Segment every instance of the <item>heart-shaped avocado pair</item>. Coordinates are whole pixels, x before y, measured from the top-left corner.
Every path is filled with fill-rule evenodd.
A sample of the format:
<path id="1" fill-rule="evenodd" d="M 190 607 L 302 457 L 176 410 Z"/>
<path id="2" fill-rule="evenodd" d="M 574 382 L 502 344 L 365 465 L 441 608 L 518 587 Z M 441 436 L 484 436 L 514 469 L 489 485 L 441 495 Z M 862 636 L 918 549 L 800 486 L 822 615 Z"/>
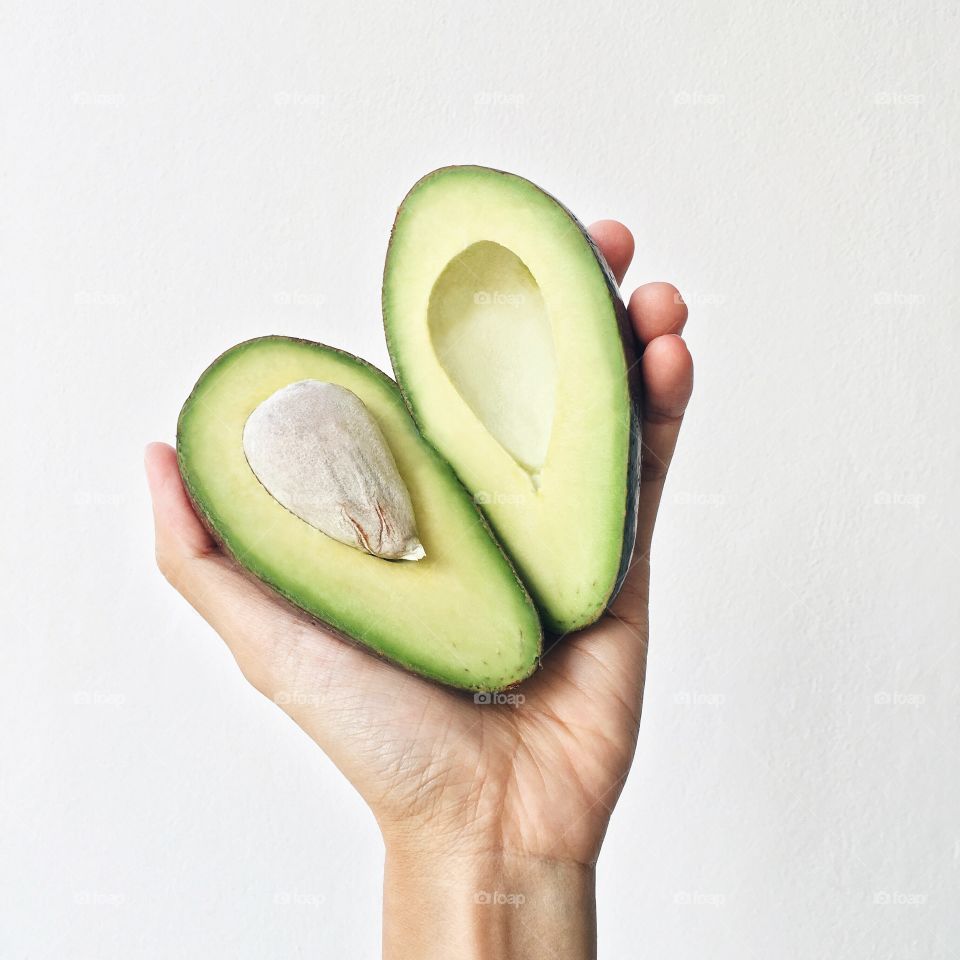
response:
<path id="1" fill-rule="evenodd" d="M 203 373 L 179 415 L 177 445 L 181 476 L 199 514 L 225 549 L 241 566 L 324 625 L 415 672 L 463 689 L 498 690 L 520 681 L 536 669 L 545 635 L 555 637 L 595 622 L 620 588 L 633 547 L 638 481 L 639 391 L 624 307 L 611 274 L 583 227 L 561 204 L 527 180 L 488 167 L 444 167 L 418 181 L 399 208 L 388 249 L 383 282 L 383 318 L 397 384 L 365 361 L 328 346 L 274 335 L 230 348 Z"/>

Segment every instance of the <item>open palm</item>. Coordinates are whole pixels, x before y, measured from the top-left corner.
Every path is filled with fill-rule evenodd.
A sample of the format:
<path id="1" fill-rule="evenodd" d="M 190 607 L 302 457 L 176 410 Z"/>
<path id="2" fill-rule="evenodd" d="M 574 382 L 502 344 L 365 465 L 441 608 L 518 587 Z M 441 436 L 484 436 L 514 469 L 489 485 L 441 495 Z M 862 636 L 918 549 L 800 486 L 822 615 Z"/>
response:
<path id="1" fill-rule="evenodd" d="M 650 283 L 635 290 L 629 302 L 630 317 L 640 348 L 644 390 L 643 455 L 637 543 L 626 585 L 610 611 L 594 626 L 564 638 L 545 656 L 540 672 L 499 703 L 477 703 L 475 698 L 414 677 L 333 636 L 252 580 L 221 552 L 194 514 L 180 480 L 174 450 L 165 444 L 152 444 L 147 450 L 147 468 L 154 505 L 158 564 L 167 578 L 224 638 L 249 682 L 281 706 L 321 746 L 366 799 L 386 837 L 480 852 L 493 849 L 592 864 L 634 754 L 645 677 L 650 542 L 663 484 L 692 386 L 692 362 L 680 335 L 688 312 L 671 284 Z M 613 220 L 593 224 L 590 232 L 620 282 L 633 256 L 633 240 L 627 228 Z"/>

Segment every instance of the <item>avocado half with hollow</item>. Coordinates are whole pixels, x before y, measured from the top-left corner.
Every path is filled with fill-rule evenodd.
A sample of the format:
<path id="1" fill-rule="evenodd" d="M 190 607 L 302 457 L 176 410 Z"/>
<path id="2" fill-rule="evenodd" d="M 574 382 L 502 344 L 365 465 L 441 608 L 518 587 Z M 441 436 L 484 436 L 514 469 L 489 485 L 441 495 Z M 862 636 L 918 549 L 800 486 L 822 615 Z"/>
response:
<path id="1" fill-rule="evenodd" d="M 346 353 L 311 342 L 266 336 L 229 349 L 204 372 L 185 404 L 178 423 L 177 448 L 181 475 L 196 510 L 222 546 L 240 565 L 318 621 L 415 672 L 461 688 L 496 690 L 517 682 L 534 671 L 541 648 L 541 630 L 535 607 L 475 506 L 451 469 L 419 435 L 394 382 L 374 367 Z M 386 544 L 385 528 L 408 526 L 395 539 L 394 560 L 375 555 L 377 543 Z M 335 490 L 332 501 L 317 482 L 318 477 Z M 383 483 L 393 483 L 392 497 L 381 490 Z M 377 519 L 367 524 L 365 510 Z"/>
<path id="2" fill-rule="evenodd" d="M 398 211 L 386 259 L 383 286 L 383 315 L 388 346 L 398 384 L 423 435 L 448 461 L 479 504 L 538 605 L 546 628 L 562 634 L 593 623 L 616 595 L 627 572 L 635 538 L 639 469 L 639 386 L 631 332 L 616 282 L 585 229 L 565 207 L 530 181 L 480 166 L 445 167 L 424 177 L 409 192 Z"/>

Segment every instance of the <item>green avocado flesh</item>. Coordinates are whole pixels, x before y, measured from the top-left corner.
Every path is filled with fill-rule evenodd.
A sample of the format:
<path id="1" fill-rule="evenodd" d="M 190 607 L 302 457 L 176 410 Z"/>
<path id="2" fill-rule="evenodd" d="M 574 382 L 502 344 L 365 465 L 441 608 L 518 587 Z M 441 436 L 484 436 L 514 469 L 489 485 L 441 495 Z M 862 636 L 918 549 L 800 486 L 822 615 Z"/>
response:
<path id="1" fill-rule="evenodd" d="M 561 634 L 594 622 L 619 590 L 633 547 L 637 490 L 638 390 L 624 307 L 610 273 L 581 225 L 561 204 L 527 180 L 495 170 L 473 166 L 443 168 L 423 178 L 408 194 L 397 214 L 384 272 L 383 311 L 387 341 L 397 380 L 423 435 L 447 460 L 476 499 L 535 600 L 547 630 Z"/>
<path id="2" fill-rule="evenodd" d="M 541 650 L 541 629 L 533 603 L 452 470 L 420 436 L 395 384 L 377 369 L 350 355 L 322 345 L 280 337 L 265 337 L 232 347 L 205 371 L 183 408 L 178 425 L 177 447 L 181 474 L 196 509 L 225 549 L 246 569 L 304 611 L 342 635 L 422 675 L 465 689 L 497 690 L 519 681 L 534 671 Z M 331 538 L 283 507 L 261 484 L 247 462 L 243 445 L 243 429 L 253 410 L 283 387 L 308 379 L 344 386 L 359 398 L 382 431 L 410 497 L 425 558 L 416 561 L 380 559 Z"/>

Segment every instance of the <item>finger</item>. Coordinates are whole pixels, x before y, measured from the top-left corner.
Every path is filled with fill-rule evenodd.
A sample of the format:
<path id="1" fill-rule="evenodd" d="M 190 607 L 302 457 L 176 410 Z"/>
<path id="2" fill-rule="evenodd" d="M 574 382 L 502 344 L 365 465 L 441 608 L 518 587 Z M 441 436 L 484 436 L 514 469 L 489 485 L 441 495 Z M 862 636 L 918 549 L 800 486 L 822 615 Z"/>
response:
<path id="1" fill-rule="evenodd" d="M 145 468 L 153 506 L 156 536 L 158 550 L 177 549 L 190 557 L 198 557 L 216 551 L 215 543 L 192 509 L 180 478 L 175 451 L 169 445 L 162 443 L 152 443 L 147 446 L 144 457 Z"/>
<path id="2" fill-rule="evenodd" d="M 649 472 L 644 478 L 660 479 L 665 473 L 679 427 L 692 393 L 693 383 L 693 361 L 685 341 L 677 334 L 664 334 L 648 343 L 641 358 L 641 369 L 644 392 L 643 403 L 643 465 Z"/>
<path id="3" fill-rule="evenodd" d="M 658 483 L 661 489 L 674 450 L 683 414 L 692 392 L 693 366 L 690 354 L 680 336 L 688 317 L 687 307 L 676 287 L 667 282 L 651 282 L 638 287 L 630 297 L 628 311 L 632 326 L 643 351 L 640 362 L 643 388 L 643 409 L 640 508 L 638 519 L 638 547 L 642 553 L 647 549 L 659 500 Z"/>
<path id="4" fill-rule="evenodd" d="M 621 283 L 633 257 L 635 246 L 633 236 L 626 226 L 616 220 L 600 220 L 591 225 L 588 230 L 614 275 L 618 284 Z"/>
<path id="5" fill-rule="evenodd" d="M 635 333 L 641 345 L 646 345 L 657 337 L 667 334 L 680 334 L 684 328 L 688 315 L 687 307 L 676 287 L 666 282 L 651 282 L 638 287 L 630 297 L 628 311 Z"/>

